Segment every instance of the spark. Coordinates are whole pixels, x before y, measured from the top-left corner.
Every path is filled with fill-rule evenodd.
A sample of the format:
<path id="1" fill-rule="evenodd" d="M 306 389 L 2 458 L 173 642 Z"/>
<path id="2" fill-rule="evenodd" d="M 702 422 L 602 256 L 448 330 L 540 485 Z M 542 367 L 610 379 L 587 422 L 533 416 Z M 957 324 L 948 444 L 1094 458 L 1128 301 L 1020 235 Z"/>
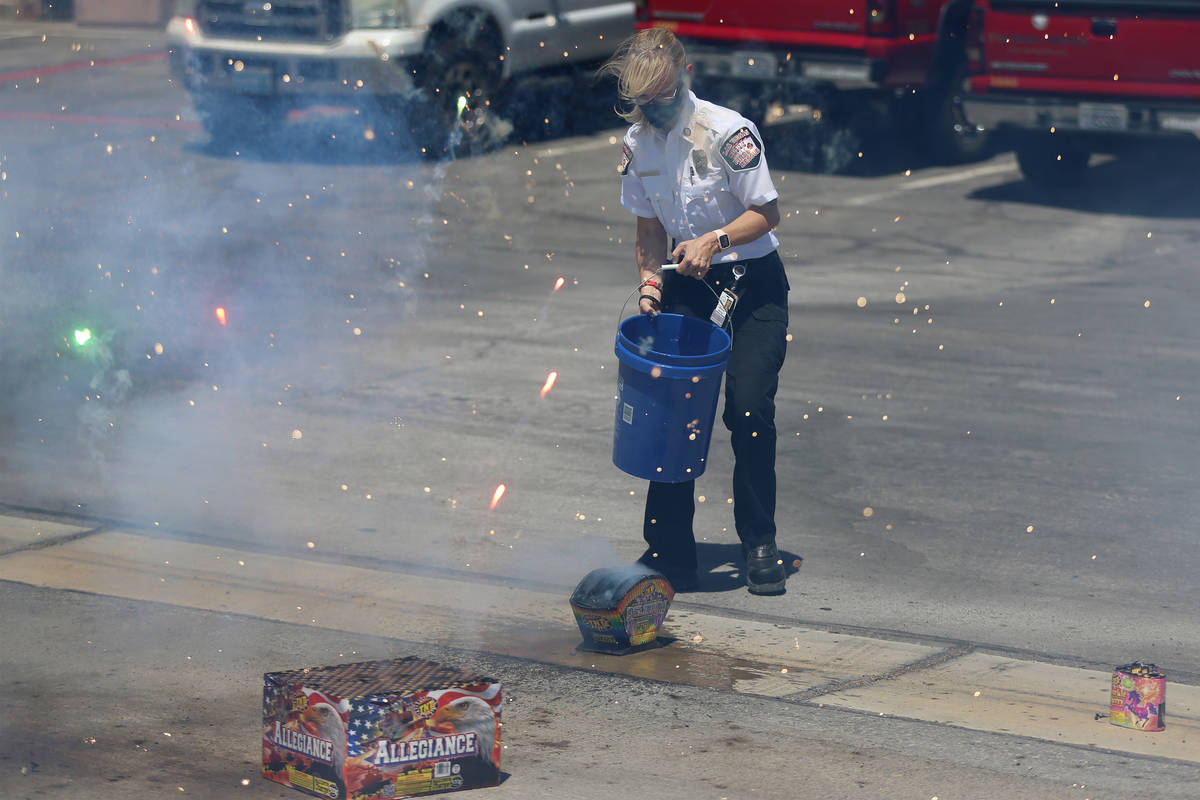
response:
<path id="1" fill-rule="evenodd" d="M 77 344 L 80 346 L 86 345 L 92 338 L 92 333 L 89 329 L 83 328 L 85 329 L 78 329 L 74 331 L 74 338 Z"/>
<path id="2" fill-rule="evenodd" d="M 490 505 L 490 510 L 494 510 L 505 493 L 506 491 L 506 485 L 502 483 L 495 488 Z"/>
<path id="3" fill-rule="evenodd" d="M 566 280 L 564 276 L 559 276 L 556 280 L 553 291 L 558 291 L 565 284 Z"/>
<path id="4" fill-rule="evenodd" d="M 553 388 L 556 382 L 558 375 L 557 371 L 550 371 L 540 392 L 540 398 L 544 398 Z"/>
<path id="5" fill-rule="evenodd" d="M 224 326 L 227 324 L 226 311 L 224 307 L 217 307 L 215 310 L 215 315 L 220 325 Z"/>

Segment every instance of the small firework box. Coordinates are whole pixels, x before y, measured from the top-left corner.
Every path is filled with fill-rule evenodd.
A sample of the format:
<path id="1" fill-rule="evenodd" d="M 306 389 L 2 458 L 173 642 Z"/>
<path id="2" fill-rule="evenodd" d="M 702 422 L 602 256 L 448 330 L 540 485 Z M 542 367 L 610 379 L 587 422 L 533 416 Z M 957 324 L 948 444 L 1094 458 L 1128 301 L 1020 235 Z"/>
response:
<path id="1" fill-rule="evenodd" d="M 583 638 L 582 649 L 600 652 L 623 654 L 655 644 L 675 591 L 665 577 L 646 568 L 634 567 L 593 569 L 577 586 L 571 598 L 570 603 Z"/>
<path id="2" fill-rule="evenodd" d="M 378 800 L 498 785 L 500 778 L 500 750 L 501 684 L 490 678 L 476 676 L 436 663 L 408 657 L 395 659 L 267 673 L 264 677 L 263 706 L 263 777 L 314 795 L 342 800 Z"/>
<path id="3" fill-rule="evenodd" d="M 1135 662 L 1114 668 L 1112 680 L 1110 719 L 1111 724 L 1146 731 L 1162 731 L 1165 726 L 1166 709 L 1165 704 L 1166 677 L 1155 665 Z"/>

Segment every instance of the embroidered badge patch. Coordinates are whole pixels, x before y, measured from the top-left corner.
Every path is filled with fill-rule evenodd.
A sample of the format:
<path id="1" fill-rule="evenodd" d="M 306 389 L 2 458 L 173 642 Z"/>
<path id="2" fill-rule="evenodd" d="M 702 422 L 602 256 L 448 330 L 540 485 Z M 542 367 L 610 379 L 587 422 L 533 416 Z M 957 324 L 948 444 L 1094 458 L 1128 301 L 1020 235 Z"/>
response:
<path id="1" fill-rule="evenodd" d="M 753 133 L 748 127 L 744 126 L 728 137 L 721 148 L 721 155 L 733 170 L 737 171 L 748 170 L 757 167 L 761 160 L 762 146 Z"/>
<path id="2" fill-rule="evenodd" d="M 622 146 L 622 153 L 621 158 L 617 167 L 617 170 L 620 175 L 627 175 L 632 159 L 633 155 L 631 150 L 627 144 L 623 143 Z"/>

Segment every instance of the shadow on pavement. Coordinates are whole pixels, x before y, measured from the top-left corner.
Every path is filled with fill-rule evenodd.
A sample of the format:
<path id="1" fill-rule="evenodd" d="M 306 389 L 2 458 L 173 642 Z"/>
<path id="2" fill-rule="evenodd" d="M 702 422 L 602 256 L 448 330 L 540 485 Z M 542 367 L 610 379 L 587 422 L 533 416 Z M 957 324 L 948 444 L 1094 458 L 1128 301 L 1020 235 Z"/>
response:
<path id="1" fill-rule="evenodd" d="M 190 151 L 217 158 L 240 158 L 269 163 L 299 163 L 351 165 L 417 164 L 437 160 L 424 152 L 411 134 L 404 119 L 368 105 L 361 108 L 325 106 L 290 111 L 284 124 L 231 143 L 212 140 L 206 134 L 189 146 Z M 614 111 L 617 95 L 612 80 L 596 81 L 588 70 L 570 70 L 521 77 L 507 84 L 496 99 L 496 116 L 506 137 L 502 141 L 457 154 L 459 158 L 486 154 L 502 147 L 586 135 L 624 125 Z"/>
<path id="2" fill-rule="evenodd" d="M 1093 163 L 1078 185 L 1051 187 L 1039 186 L 1021 179 L 979 189 L 968 195 L 969 199 L 1037 205 L 1093 213 L 1171 219 L 1200 218 L 1200 194 L 1194 176 L 1200 173 L 1200 148 L 1185 151 L 1177 149 L 1164 150 L 1147 146 L 1129 151 L 1118 157 Z"/>
<path id="3" fill-rule="evenodd" d="M 699 587 L 694 591 L 687 594 L 701 594 L 734 591 L 747 591 L 742 566 L 742 553 L 740 543 L 721 543 L 697 542 Z M 789 579 L 798 573 L 803 560 L 799 555 L 780 549 L 780 555 L 784 563 Z M 733 566 L 733 571 L 722 569 Z"/>
<path id="4" fill-rule="evenodd" d="M 271 163 L 305 163 L 346 165 L 417 164 L 433 160 L 413 138 L 402 120 L 376 109 L 324 106 L 290 112 L 286 124 L 236 143 L 218 143 L 205 137 L 191 145 L 191 151 L 218 158 L 242 158 Z M 780 123 L 764 124 L 761 130 L 772 169 L 818 174 L 843 174 L 869 177 L 889 175 L 934 164 L 915 136 L 890 120 L 872 117 L 870 121 L 858 120 L 839 123 L 826 119 L 793 118 Z M 505 139 L 475 152 L 459 153 L 459 157 L 481 155 L 504 146 L 544 142 L 622 128 L 625 124 L 616 113 L 617 93 L 612 79 L 596 80 L 589 70 L 566 70 L 521 77 L 505 85 L 496 99 L 496 116 L 503 120 Z"/>

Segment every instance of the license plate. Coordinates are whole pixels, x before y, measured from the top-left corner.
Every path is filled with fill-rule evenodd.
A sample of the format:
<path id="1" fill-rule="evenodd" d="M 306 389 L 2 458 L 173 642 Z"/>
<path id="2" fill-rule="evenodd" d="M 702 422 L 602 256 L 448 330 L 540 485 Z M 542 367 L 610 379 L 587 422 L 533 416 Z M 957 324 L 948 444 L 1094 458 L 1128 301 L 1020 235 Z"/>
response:
<path id="1" fill-rule="evenodd" d="M 760 51 L 733 51 L 730 71 L 732 76 L 743 78 L 758 78 L 773 77 L 777 71 L 777 59 L 772 53 Z"/>
<path id="2" fill-rule="evenodd" d="M 1081 129 L 1091 130 L 1122 131 L 1128 129 L 1129 119 L 1129 112 L 1127 107 L 1121 104 L 1079 103 L 1079 125 Z"/>
<path id="3" fill-rule="evenodd" d="M 248 94 L 272 94 L 275 88 L 274 71 L 268 67 L 247 67 L 242 70 L 231 72 L 232 87 L 240 92 Z"/>
<path id="4" fill-rule="evenodd" d="M 801 73 L 804 77 L 819 80 L 827 80 L 846 83 L 867 83 L 870 79 L 870 71 L 867 65 L 820 63 L 810 63 L 802 63 Z"/>

